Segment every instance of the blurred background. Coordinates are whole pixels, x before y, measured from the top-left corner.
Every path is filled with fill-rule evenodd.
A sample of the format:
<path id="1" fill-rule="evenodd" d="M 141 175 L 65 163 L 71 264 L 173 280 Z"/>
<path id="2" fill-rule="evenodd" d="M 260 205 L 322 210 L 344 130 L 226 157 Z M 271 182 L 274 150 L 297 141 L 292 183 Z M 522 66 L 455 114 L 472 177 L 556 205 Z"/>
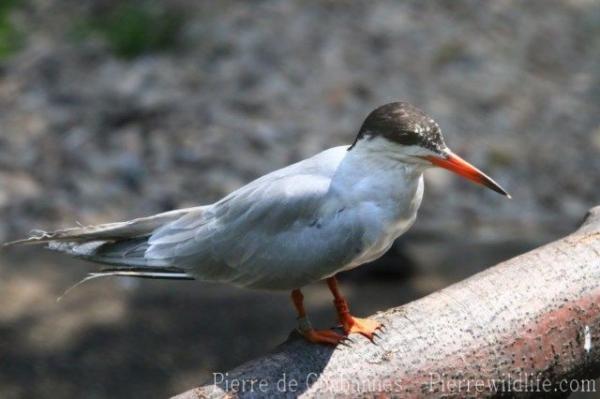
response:
<path id="1" fill-rule="evenodd" d="M 474 1 L 246 1 L 1 0 L 0 5 L 0 242 L 22 237 L 34 228 L 52 229 L 128 219 L 177 208 L 212 202 L 254 178 L 333 146 L 351 143 L 366 114 L 380 104 L 405 99 L 429 112 L 441 126 L 450 147 L 495 178 L 514 196 L 511 201 L 440 170 L 428 172 L 423 206 L 416 224 L 380 261 L 342 276 L 342 286 L 357 314 L 368 314 L 410 301 L 573 230 L 591 206 L 600 204 L 600 3 L 594 0 Z M 165 397 L 193 387 L 218 371 L 222 372 L 266 352 L 285 339 L 296 324 L 287 293 L 256 292 L 209 284 L 121 279 L 96 280 L 75 290 L 57 304 L 56 297 L 96 266 L 28 247 L 0 253 L 0 398 Z M 315 325 L 332 326 L 334 315 L 326 288 L 315 284 L 304 291 Z"/>

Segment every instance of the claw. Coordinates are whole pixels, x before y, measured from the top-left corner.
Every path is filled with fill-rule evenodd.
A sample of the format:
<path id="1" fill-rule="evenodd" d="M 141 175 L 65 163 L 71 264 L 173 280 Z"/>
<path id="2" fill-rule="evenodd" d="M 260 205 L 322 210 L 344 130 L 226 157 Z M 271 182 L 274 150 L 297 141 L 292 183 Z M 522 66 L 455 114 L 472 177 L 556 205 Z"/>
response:
<path id="1" fill-rule="evenodd" d="M 372 343 L 377 344 L 382 340 L 382 337 L 380 333 L 374 332 L 372 337 L 371 340 Z"/>
<path id="2" fill-rule="evenodd" d="M 351 343 L 355 343 L 355 341 L 352 337 L 348 336 L 345 336 L 345 341 L 347 341 Z"/>

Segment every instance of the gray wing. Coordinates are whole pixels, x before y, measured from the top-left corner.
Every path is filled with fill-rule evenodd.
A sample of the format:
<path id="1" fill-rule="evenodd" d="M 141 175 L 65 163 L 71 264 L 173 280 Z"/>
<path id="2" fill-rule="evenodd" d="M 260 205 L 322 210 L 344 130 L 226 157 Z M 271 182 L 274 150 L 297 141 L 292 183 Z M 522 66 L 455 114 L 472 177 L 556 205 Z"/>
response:
<path id="1" fill-rule="evenodd" d="M 242 286 L 262 288 L 284 289 L 297 287 L 323 278 L 334 273 L 352 260 L 361 249 L 363 232 L 356 220 L 338 201 L 327 196 L 331 178 L 325 175 L 301 174 L 284 175 L 278 174 L 255 182 L 232 194 L 204 211 L 202 219 L 186 216 L 159 229 L 149 240 L 150 246 L 146 253 L 147 258 L 166 261 L 173 266 L 186 270 L 196 277 L 203 280 L 227 282 Z"/>

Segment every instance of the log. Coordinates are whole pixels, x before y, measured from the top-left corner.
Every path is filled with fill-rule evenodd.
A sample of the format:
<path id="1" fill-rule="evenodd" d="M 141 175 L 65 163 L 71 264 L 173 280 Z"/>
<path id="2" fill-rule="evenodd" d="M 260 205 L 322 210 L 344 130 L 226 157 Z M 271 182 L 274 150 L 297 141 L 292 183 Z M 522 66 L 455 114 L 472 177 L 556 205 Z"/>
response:
<path id="1" fill-rule="evenodd" d="M 361 336 L 353 336 L 353 342 L 336 348 L 309 344 L 293 334 L 287 341 L 265 356 L 248 362 L 230 371 L 217 373 L 204 385 L 173 397 L 177 399 L 193 399 L 211 397 L 358 397 L 405 397 L 410 398 L 519 396 L 524 397 L 567 397 L 571 391 L 596 391 L 594 379 L 600 375 L 600 206 L 590 210 L 582 226 L 571 235 L 499 264 L 469 278 L 423 298 L 372 316 L 387 327 L 374 344 Z"/>

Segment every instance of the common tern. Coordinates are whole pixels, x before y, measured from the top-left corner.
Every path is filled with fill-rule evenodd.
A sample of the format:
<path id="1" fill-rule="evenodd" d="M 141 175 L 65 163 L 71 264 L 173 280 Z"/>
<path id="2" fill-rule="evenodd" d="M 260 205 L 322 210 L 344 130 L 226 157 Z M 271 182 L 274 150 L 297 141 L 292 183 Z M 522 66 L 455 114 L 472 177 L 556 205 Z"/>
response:
<path id="1" fill-rule="evenodd" d="M 177 210 L 123 222 L 37 233 L 26 239 L 11 243 L 46 243 L 50 249 L 110 266 L 90 275 L 87 279 L 104 276 L 125 276 L 168 279 L 191 279 L 232 284 L 237 286 L 271 290 L 289 290 L 298 315 L 298 330 L 308 341 L 334 345 L 343 341 L 349 333 L 359 333 L 372 340 L 381 326 L 377 321 L 351 316 L 347 302 L 338 289 L 335 275 L 379 258 L 415 221 L 424 191 L 423 172 L 432 167 L 445 168 L 508 197 L 508 193 L 488 176 L 455 154 L 446 146 L 438 124 L 421 110 L 407 102 L 395 102 L 378 107 L 367 116 L 352 145 L 335 147 L 259 178 L 212 204 Z M 331 329 L 314 330 L 304 309 L 301 287 L 325 279 L 334 297 L 334 303 L 344 335 Z"/>

